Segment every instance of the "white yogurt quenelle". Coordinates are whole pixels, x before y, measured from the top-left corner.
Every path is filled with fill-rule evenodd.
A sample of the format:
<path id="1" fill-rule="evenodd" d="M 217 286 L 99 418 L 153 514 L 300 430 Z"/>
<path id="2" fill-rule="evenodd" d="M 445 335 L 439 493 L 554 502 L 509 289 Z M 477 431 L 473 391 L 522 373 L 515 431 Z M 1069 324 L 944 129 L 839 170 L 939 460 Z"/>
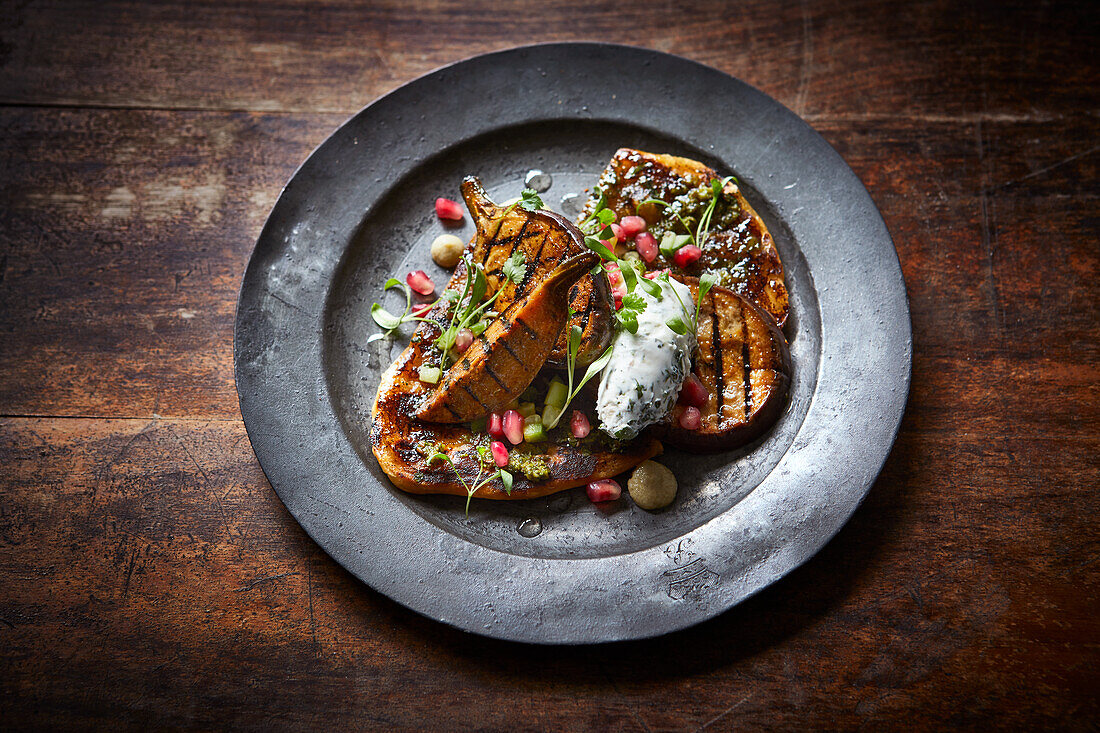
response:
<path id="1" fill-rule="evenodd" d="M 646 299 L 646 307 L 638 316 L 638 330 L 633 334 L 621 328 L 615 336 L 613 353 L 601 376 L 596 407 L 602 430 L 615 439 L 629 439 L 635 437 L 642 429 L 661 420 L 670 412 L 690 367 L 691 358 L 697 346 L 696 334 L 690 327 L 694 306 L 690 289 L 680 282 L 661 279 L 653 280 L 661 286 L 662 296 L 661 301 L 637 287 L 634 292 Z M 665 322 L 679 316 L 688 326 L 686 334 L 677 334 Z"/>

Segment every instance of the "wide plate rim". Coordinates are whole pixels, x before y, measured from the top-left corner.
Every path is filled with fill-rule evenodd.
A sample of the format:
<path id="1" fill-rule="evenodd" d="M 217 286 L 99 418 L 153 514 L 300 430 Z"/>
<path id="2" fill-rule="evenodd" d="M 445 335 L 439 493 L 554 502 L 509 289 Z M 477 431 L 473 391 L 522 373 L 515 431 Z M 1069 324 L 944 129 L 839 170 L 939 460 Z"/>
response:
<path id="1" fill-rule="evenodd" d="M 272 486 L 305 531 L 342 565 L 365 582 L 409 608 L 459 628 L 499 638 L 538 643 L 574 643 L 599 642 L 655 636 L 698 623 L 725 610 L 770 584 L 810 558 L 841 528 L 865 496 L 880 470 L 896 437 L 909 388 L 911 369 L 911 329 L 907 297 L 897 254 L 881 216 L 861 182 L 824 139 L 790 110 L 740 80 L 689 59 L 625 45 L 581 42 L 567 42 L 522 46 L 478 55 L 444 66 L 398 87 L 360 110 L 317 146 L 288 181 L 261 232 L 242 281 L 234 327 L 234 354 L 238 393 L 247 433 L 262 467 Z M 865 464 L 855 487 L 849 487 L 847 503 L 832 510 L 827 526 L 820 527 L 811 541 L 800 543 L 798 553 L 773 555 L 739 584 L 738 592 L 711 602 L 699 612 L 682 614 L 679 619 L 655 623 L 645 629 L 622 629 L 610 624 L 559 617 L 534 626 L 482 625 L 463 615 L 463 603 L 456 603 L 459 613 L 446 613 L 419 597 L 383 583 L 381 574 L 330 546 L 324 531 L 325 526 L 292 489 L 312 478 L 295 472 L 279 459 L 270 435 L 257 427 L 266 408 L 268 424 L 286 417 L 285 411 L 257 402 L 255 364 L 241 355 L 254 355 L 255 330 L 247 319 L 255 314 L 256 283 L 265 263 L 261 246 L 275 234 L 273 222 L 293 185 L 317 158 L 357 121 L 361 121 L 394 97 L 472 63 L 488 63 L 505 57 L 533 53 L 579 53 L 583 50 L 596 54 L 623 53 L 648 58 L 650 62 L 687 65 L 700 74 L 720 75 L 796 127 L 800 135 L 809 138 L 830 152 L 864 200 L 860 214 L 879 236 L 878 245 L 886 244 L 893 261 L 885 263 L 896 298 L 900 294 L 901 312 L 891 313 L 896 345 L 900 343 L 900 362 L 892 371 L 895 393 L 889 414 L 879 423 L 877 450 Z M 614 558 L 555 560 L 525 559 L 529 564 L 524 573 L 543 574 L 586 572 L 585 564 L 617 562 L 622 558 L 651 555 L 660 548 L 650 548 Z M 516 556 L 480 547 L 479 562 L 516 562 Z M 327 300 L 327 290 L 321 288 L 320 302 Z M 321 313 L 312 323 L 319 328 Z M 705 527 L 686 533 L 686 538 Z"/>

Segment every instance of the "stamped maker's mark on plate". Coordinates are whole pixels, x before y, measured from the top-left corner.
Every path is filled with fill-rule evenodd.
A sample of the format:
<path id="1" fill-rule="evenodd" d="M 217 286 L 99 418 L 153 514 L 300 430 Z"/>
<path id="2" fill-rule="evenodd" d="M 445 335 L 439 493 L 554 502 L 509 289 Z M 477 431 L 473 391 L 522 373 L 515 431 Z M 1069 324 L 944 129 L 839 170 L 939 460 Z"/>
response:
<path id="1" fill-rule="evenodd" d="M 664 553 L 678 566 L 662 574 L 669 579 L 667 593 L 670 598 L 677 601 L 690 600 L 700 600 L 708 589 L 716 587 L 721 576 L 706 567 L 706 559 L 698 556 L 690 548 L 692 542 L 691 538 L 686 538 L 664 549 Z"/>

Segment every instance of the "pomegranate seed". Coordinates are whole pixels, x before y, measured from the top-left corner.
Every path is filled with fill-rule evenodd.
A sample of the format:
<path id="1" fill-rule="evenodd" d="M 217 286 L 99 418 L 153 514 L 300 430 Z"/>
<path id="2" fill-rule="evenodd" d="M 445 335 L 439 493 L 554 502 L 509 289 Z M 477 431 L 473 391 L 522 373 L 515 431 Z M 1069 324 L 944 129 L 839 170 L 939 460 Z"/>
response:
<path id="1" fill-rule="evenodd" d="M 457 221 L 463 219 L 463 213 L 459 203 L 452 200 L 440 197 L 435 200 L 435 210 L 437 215 L 440 219 Z"/>
<path id="2" fill-rule="evenodd" d="M 684 268 L 700 259 L 702 252 L 700 248 L 694 245 L 685 245 L 675 252 L 673 259 L 673 263 L 680 268 Z"/>
<path id="3" fill-rule="evenodd" d="M 625 283 L 621 283 L 611 288 L 616 310 L 620 309 L 622 306 L 622 300 L 628 292 Z"/>
<path id="4" fill-rule="evenodd" d="M 697 407 L 689 406 L 684 410 L 679 419 L 680 426 L 687 430 L 698 430 L 701 425 L 701 412 Z"/>
<path id="5" fill-rule="evenodd" d="M 621 486 L 615 481 L 611 479 L 606 479 L 589 483 L 586 488 L 587 495 L 592 502 L 597 503 L 616 500 L 620 498 L 622 491 Z"/>
<path id="6" fill-rule="evenodd" d="M 654 270 L 644 273 L 643 277 L 650 279 L 654 279 L 660 275 L 665 274 L 671 271 L 665 267 L 664 269 Z"/>
<path id="7" fill-rule="evenodd" d="M 427 303 L 413 305 L 410 311 L 413 316 L 418 317 L 425 317 L 427 313 L 431 311 L 432 304 Z"/>
<path id="8" fill-rule="evenodd" d="M 580 439 L 587 437 L 591 430 L 591 425 L 586 415 L 582 412 L 578 410 L 574 410 L 571 417 L 570 424 L 572 434 L 575 438 Z"/>
<path id="9" fill-rule="evenodd" d="M 517 410 L 507 410 L 503 416 L 503 429 L 504 435 L 513 445 L 517 445 L 523 442 L 524 419 Z"/>
<path id="10" fill-rule="evenodd" d="M 456 335 L 454 345 L 458 353 L 463 354 L 470 346 L 474 340 L 474 333 L 468 328 L 462 328 Z"/>
<path id="11" fill-rule="evenodd" d="M 656 258 L 659 252 L 659 247 L 656 239 L 650 232 L 641 232 L 634 239 L 636 251 L 646 263 L 652 263 Z"/>
<path id="12" fill-rule="evenodd" d="M 490 413 L 488 421 L 488 432 L 491 437 L 501 438 L 504 437 L 502 415 L 499 413 Z"/>
<path id="13" fill-rule="evenodd" d="M 608 276 L 610 285 L 614 288 L 619 285 L 625 285 L 625 282 L 621 273 L 621 270 L 618 264 L 613 262 L 605 262 L 604 268 Z"/>
<path id="14" fill-rule="evenodd" d="M 625 216 L 620 220 L 619 224 L 626 238 L 631 238 L 647 229 L 647 223 L 644 218 L 637 216 Z"/>
<path id="15" fill-rule="evenodd" d="M 503 443 L 499 441 L 493 441 L 490 445 L 491 453 L 495 463 L 499 468 L 503 468 L 508 465 L 509 457 L 509 452 Z"/>
<path id="16" fill-rule="evenodd" d="M 627 236 L 623 227 L 615 222 L 610 225 L 615 235 L 616 241 L 622 243 L 620 242 L 625 242 L 628 237 Z"/>
<path id="17" fill-rule="evenodd" d="M 701 381 L 694 373 L 690 373 L 684 382 L 677 401 L 682 404 L 697 407 L 701 407 L 706 404 L 709 398 L 709 394 L 706 388 Z"/>
<path id="18" fill-rule="evenodd" d="M 435 289 L 434 283 L 428 275 L 423 270 L 416 270 L 408 274 L 405 281 L 412 290 L 422 295 L 431 295 Z"/>

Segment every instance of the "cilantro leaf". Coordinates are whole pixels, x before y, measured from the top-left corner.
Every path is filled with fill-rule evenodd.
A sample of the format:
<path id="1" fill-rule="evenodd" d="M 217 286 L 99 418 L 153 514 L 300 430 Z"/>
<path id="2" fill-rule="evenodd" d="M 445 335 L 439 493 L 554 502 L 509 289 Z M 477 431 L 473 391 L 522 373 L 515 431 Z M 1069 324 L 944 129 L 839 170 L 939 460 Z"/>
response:
<path id="1" fill-rule="evenodd" d="M 627 309 L 632 311 L 636 314 L 643 312 L 646 308 L 647 302 L 642 296 L 636 293 L 629 293 L 622 298 L 622 305 L 623 309 Z"/>
<path id="2" fill-rule="evenodd" d="M 518 203 L 518 207 L 528 211 L 535 211 L 544 208 L 544 204 L 536 191 L 530 188 L 525 188 L 521 193 L 521 197 Z"/>
<path id="3" fill-rule="evenodd" d="M 626 309 L 621 309 L 614 314 L 620 327 L 633 334 L 637 334 L 638 326 L 637 315 L 635 311 Z"/>
<path id="4" fill-rule="evenodd" d="M 500 476 L 499 476 L 506 494 L 510 496 L 513 484 L 513 475 L 505 470 L 501 469 L 499 472 Z"/>
<path id="5" fill-rule="evenodd" d="M 502 269 L 503 274 L 512 282 L 518 284 L 522 281 L 526 274 L 527 269 L 526 264 L 526 254 L 521 250 L 517 250 L 505 263 Z"/>

